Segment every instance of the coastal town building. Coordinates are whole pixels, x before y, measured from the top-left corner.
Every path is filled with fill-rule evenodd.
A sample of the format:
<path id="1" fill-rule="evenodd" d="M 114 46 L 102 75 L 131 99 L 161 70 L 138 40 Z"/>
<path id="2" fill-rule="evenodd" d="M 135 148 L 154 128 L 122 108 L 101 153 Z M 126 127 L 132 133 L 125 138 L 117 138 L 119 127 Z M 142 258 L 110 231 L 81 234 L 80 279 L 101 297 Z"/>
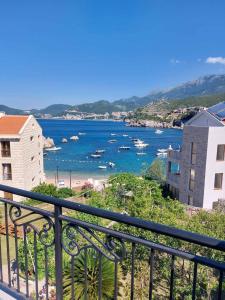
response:
<path id="1" fill-rule="evenodd" d="M 193 206 L 211 209 L 219 203 L 223 202 L 225 198 L 225 102 L 222 102 L 206 110 L 203 110 L 196 115 L 185 124 L 183 131 L 183 142 L 181 150 L 168 150 L 167 176 L 167 183 L 173 195 L 182 202 Z"/>
<path id="2" fill-rule="evenodd" d="M 5 115 L 4 113 L 0 113 L 0 183 L 6 185 L 22 189 L 29 190 L 43 182 L 45 179 L 43 164 L 43 145 L 42 130 L 35 118 L 32 116 L 17 116 Z M 0 195 L 6 197 L 4 198 L 12 199 L 12 195 L 5 193 Z M 19 196 L 14 196 L 13 200 L 19 200 Z"/>

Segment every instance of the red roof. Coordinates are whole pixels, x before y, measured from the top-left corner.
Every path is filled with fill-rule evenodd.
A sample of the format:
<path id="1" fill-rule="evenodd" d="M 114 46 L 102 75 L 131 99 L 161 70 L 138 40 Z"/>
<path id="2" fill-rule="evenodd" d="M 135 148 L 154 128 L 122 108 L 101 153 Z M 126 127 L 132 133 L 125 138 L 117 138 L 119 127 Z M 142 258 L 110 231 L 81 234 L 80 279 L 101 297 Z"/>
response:
<path id="1" fill-rule="evenodd" d="M 15 116 L 8 115 L 0 117 L 0 134 L 3 135 L 14 135 L 19 134 L 20 131 L 23 126 L 29 117 L 30 116 Z"/>

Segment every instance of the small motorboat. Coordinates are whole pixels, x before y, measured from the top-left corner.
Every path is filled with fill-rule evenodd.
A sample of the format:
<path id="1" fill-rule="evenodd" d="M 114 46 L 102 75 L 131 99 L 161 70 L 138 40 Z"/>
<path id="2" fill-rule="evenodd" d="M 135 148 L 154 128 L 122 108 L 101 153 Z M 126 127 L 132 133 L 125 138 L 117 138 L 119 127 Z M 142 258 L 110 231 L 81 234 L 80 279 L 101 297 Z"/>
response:
<path id="1" fill-rule="evenodd" d="M 96 154 L 100 154 L 105 152 L 107 150 L 102 149 L 98 149 L 94 152 L 96 152 Z"/>
<path id="2" fill-rule="evenodd" d="M 107 141 L 110 143 L 116 143 L 118 141 L 116 140 L 112 140 L 114 139 Z"/>
<path id="3" fill-rule="evenodd" d="M 142 152 L 137 152 L 136 155 L 141 156 L 146 155 L 148 153 Z"/>
<path id="4" fill-rule="evenodd" d="M 111 162 L 108 163 L 108 164 L 110 168 L 113 168 L 115 165 L 115 163 Z"/>
<path id="5" fill-rule="evenodd" d="M 93 158 L 100 158 L 102 156 L 99 154 L 91 154 L 90 156 Z"/>
<path id="6" fill-rule="evenodd" d="M 155 134 L 162 134 L 164 132 L 162 130 L 158 129 L 155 131 Z"/>
<path id="7" fill-rule="evenodd" d="M 115 133 L 111 133 L 111 136 L 116 136 L 116 134 Z"/>
<path id="8" fill-rule="evenodd" d="M 54 147 L 50 148 L 46 148 L 45 151 L 47 151 L 51 152 L 52 150 L 52 152 L 61 150 L 63 148 L 59 147 Z"/>
<path id="9" fill-rule="evenodd" d="M 133 144 L 139 143 L 143 143 L 144 141 L 140 139 L 133 139 L 131 140 L 135 143 Z"/>
<path id="10" fill-rule="evenodd" d="M 128 146 L 123 146 L 119 147 L 119 150 L 130 150 L 130 147 Z"/>
<path id="11" fill-rule="evenodd" d="M 167 152 L 168 149 L 162 149 L 164 148 L 156 150 L 161 153 L 163 153 Z"/>
<path id="12" fill-rule="evenodd" d="M 126 134 L 121 135 L 124 137 L 128 137 L 128 135 Z"/>
<path id="13" fill-rule="evenodd" d="M 170 144 L 167 150 L 173 150 L 172 146 Z"/>
<path id="14" fill-rule="evenodd" d="M 159 157 L 166 158 L 167 156 L 167 152 L 161 153 L 163 152 L 158 152 L 156 155 Z"/>
<path id="15" fill-rule="evenodd" d="M 82 136 L 87 134 L 83 132 L 79 132 L 78 135 L 81 136 Z"/>
<path id="16" fill-rule="evenodd" d="M 107 169 L 107 166 L 101 165 L 97 167 L 100 169 Z"/>
<path id="17" fill-rule="evenodd" d="M 76 141 L 79 140 L 79 137 L 77 136 L 72 136 L 71 135 L 70 140 Z"/>
<path id="18" fill-rule="evenodd" d="M 135 147 L 140 148 L 144 148 L 148 146 L 149 146 L 149 144 L 141 142 L 142 143 L 135 143 Z"/>

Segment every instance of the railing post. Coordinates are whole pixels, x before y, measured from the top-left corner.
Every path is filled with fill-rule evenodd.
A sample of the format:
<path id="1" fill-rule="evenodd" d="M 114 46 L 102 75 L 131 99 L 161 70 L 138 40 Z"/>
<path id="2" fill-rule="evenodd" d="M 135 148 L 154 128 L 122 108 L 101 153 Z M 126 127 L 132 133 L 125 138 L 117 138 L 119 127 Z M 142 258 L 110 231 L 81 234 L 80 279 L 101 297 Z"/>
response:
<path id="1" fill-rule="evenodd" d="M 59 218 L 59 216 L 62 212 L 62 207 L 55 205 L 55 252 L 55 266 L 56 286 L 56 300 L 62 300 L 63 298 L 63 283 L 62 278 L 63 280 L 62 257 L 62 246 L 61 242 L 62 230 L 62 222 Z"/>

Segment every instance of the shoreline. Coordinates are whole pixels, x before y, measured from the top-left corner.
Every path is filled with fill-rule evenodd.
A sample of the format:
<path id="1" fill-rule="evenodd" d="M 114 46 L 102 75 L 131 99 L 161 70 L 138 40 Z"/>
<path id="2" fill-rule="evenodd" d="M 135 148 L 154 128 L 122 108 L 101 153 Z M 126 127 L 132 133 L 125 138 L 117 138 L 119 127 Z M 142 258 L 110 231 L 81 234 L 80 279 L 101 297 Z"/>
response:
<path id="1" fill-rule="evenodd" d="M 61 171 L 58 174 L 58 182 L 61 181 L 61 182 L 64 181 L 64 187 L 70 187 L 70 181 L 71 180 L 71 188 L 79 188 L 83 186 L 86 182 L 100 181 L 100 182 L 108 180 L 109 176 L 105 175 L 85 174 L 81 174 L 75 173 L 75 175 L 72 171 L 71 178 L 72 179 L 70 179 L 70 175 L 69 172 L 65 172 Z M 45 173 L 46 183 L 51 184 L 57 185 L 57 180 L 56 178 L 57 176 L 55 171 L 45 171 Z"/>

